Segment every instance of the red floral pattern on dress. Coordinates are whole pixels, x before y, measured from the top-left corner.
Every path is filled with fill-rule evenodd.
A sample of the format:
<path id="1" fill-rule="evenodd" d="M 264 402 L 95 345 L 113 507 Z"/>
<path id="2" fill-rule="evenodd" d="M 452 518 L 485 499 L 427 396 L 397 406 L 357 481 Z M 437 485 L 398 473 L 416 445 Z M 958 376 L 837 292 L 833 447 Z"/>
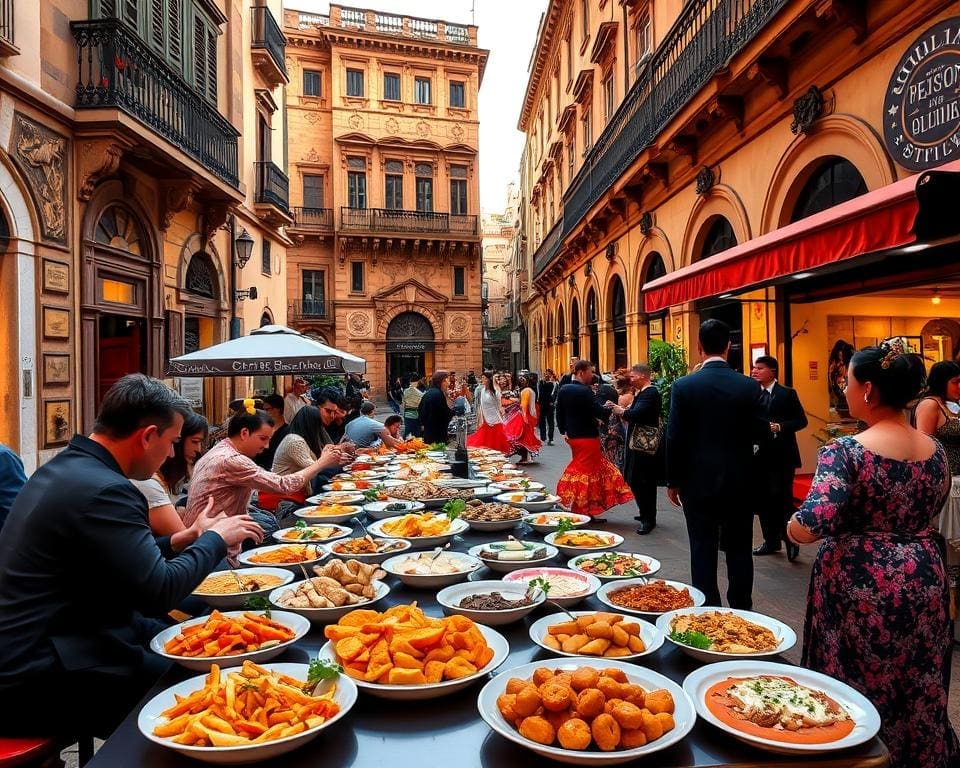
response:
<path id="1" fill-rule="evenodd" d="M 597 516 L 613 507 L 627 502 L 633 499 L 633 495 L 618 469 L 602 455 L 599 438 L 566 438 L 572 450 L 572 459 L 564 471 L 557 485 L 557 493 L 562 503 L 576 513 Z"/>
<path id="2" fill-rule="evenodd" d="M 929 523 L 942 507 L 949 478 L 945 453 L 940 445 L 928 461 L 897 461 L 871 453 L 852 437 L 838 439 L 822 449 L 812 487 L 798 514 L 800 522 L 823 540 L 812 570 L 803 643 L 803 665 L 840 679 L 865 694 L 877 708 L 883 721 L 880 734 L 890 751 L 892 768 L 953 768 L 960 765 L 960 744 L 947 716 L 947 681 L 952 643 L 945 569 L 937 535 Z"/>

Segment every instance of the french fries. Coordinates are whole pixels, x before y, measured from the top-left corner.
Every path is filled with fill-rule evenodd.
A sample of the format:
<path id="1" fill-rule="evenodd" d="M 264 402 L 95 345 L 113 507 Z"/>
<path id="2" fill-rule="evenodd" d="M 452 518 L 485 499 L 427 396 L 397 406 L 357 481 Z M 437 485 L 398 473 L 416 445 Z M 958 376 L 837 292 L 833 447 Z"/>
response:
<path id="1" fill-rule="evenodd" d="M 185 697 L 176 696 L 177 702 L 161 714 L 166 720 L 155 726 L 153 734 L 182 745 L 216 747 L 246 746 L 292 736 L 321 725 L 340 711 L 339 705 L 333 700 L 336 690 L 335 685 L 323 696 L 313 696 L 302 692 L 307 682 L 270 671 L 247 660 L 239 671 L 230 672 L 224 677 L 216 663 L 212 667 L 202 688 Z"/>
<path id="2" fill-rule="evenodd" d="M 259 614 L 246 613 L 238 617 L 228 617 L 215 610 L 205 622 L 187 627 L 165 644 L 164 649 L 168 654 L 185 657 L 223 657 L 256 651 L 269 646 L 289 641 L 295 637 L 295 632 L 290 628 Z"/>

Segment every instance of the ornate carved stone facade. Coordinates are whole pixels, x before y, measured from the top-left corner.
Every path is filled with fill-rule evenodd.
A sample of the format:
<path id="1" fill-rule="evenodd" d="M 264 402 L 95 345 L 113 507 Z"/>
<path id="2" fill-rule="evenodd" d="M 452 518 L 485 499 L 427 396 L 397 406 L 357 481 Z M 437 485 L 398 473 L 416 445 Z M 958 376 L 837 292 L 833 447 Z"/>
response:
<path id="1" fill-rule="evenodd" d="M 69 155 L 69 140 L 62 135 L 16 111 L 10 143 L 10 157 L 28 181 L 28 186 L 38 211 L 42 235 L 45 240 L 60 244 L 66 244 L 68 223 L 67 210 L 67 159 Z"/>

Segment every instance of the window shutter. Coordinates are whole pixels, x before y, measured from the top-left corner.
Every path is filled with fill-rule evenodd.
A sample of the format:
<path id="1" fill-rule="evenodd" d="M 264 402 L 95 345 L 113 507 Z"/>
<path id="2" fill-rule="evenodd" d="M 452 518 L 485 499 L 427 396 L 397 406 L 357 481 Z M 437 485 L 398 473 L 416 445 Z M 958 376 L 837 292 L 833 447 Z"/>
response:
<path id="1" fill-rule="evenodd" d="M 207 93 L 207 75 L 208 71 L 207 62 L 207 50 L 205 42 L 205 28 L 202 20 L 194 17 L 193 34 L 194 60 L 194 84 L 197 90 L 202 94 Z"/>
<path id="2" fill-rule="evenodd" d="M 209 100 L 215 103 L 217 102 L 217 43 L 218 33 L 216 29 L 206 29 L 207 37 L 206 41 L 207 47 L 207 96 Z"/>
<path id="3" fill-rule="evenodd" d="M 137 0 L 122 0 L 122 13 L 123 19 L 129 23 L 133 28 L 139 31 L 139 12 Z"/>
<path id="4" fill-rule="evenodd" d="M 150 41 L 156 51 L 163 55 L 165 52 L 165 39 L 164 28 L 166 17 L 164 6 L 164 0 L 150 0 Z"/>
<path id="5" fill-rule="evenodd" d="M 182 67 L 183 59 L 183 38 L 182 27 L 183 21 L 182 4 L 182 0 L 168 0 L 167 12 L 168 18 L 168 54 L 170 59 L 178 68 Z"/>
<path id="6" fill-rule="evenodd" d="M 171 310 L 166 310 L 165 314 L 166 324 L 166 351 L 168 360 L 184 353 L 184 317 L 182 313 Z"/>
<path id="7" fill-rule="evenodd" d="M 117 11 L 116 0 L 99 0 L 98 7 L 98 17 L 104 19 L 117 18 Z"/>

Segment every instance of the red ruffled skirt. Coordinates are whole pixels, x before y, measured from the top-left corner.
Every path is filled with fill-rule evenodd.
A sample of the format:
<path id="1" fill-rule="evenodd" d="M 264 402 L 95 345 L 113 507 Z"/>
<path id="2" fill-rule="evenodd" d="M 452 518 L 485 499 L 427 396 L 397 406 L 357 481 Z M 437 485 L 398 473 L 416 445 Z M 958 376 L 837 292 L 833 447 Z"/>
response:
<path id="1" fill-rule="evenodd" d="M 520 446 L 524 448 L 530 453 L 538 453 L 542 445 L 535 431 L 536 423 L 529 414 L 525 423 L 521 410 L 517 410 L 508 416 L 505 422 L 504 427 L 506 438 L 513 446 Z M 510 453 L 514 452 L 512 446 Z"/>
<path id="2" fill-rule="evenodd" d="M 556 491 L 562 503 L 576 513 L 598 516 L 613 507 L 630 501 L 634 496 L 619 470 L 603 455 L 599 438 L 566 438 L 572 452 L 572 458 L 557 484 Z"/>
<path id="3" fill-rule="evenodd" d="M 512 452 L 512 448 L 506 436 L 503 424 L 499 423 L 495 424 L 482 423 L 472 434 L 468 436 L 466 442 L 468 447 L 479 448 L 487 448 L 496 450 L 508 455 Z"/>

